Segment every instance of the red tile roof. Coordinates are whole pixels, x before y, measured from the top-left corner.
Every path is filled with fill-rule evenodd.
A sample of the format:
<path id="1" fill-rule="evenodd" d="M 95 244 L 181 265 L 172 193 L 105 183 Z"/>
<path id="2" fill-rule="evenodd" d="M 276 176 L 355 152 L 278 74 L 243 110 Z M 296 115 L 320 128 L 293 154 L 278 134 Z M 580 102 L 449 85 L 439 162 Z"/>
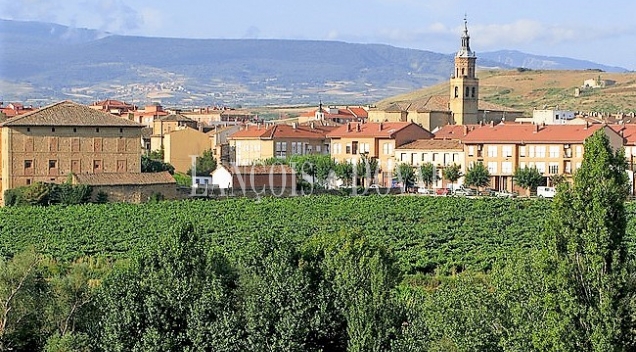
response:
<path id="1" fill-rule="evenodd" d="M 463 140 L 466 135 L 476 128 L 480 126 L 475 124 L 473 125 L 446 125 L 440 128 L 438 131 L 434 132 L 434 139 L 448 139 Z"/>
<path id="2" fill-rule="evenodd" d="M 281 139 L 285 138 L 292 139 L 326 139 L 326 134 L 330 128 L 323 126 L 314 128 L 303 126 L 293 126 L 282 124 L 266 126 L 254 126 L 248 125 L 243 129 L 236 132 L 228 137 L 231 139 L 247 138 L 270 139 Z"/>
<path id="3" fill-rule="evenodd" d="M 395 149 L 408 149 L 431 150 L 456 150 L 463 151 L 463 144 L 458 140 L 445 140 L 425 139 L 421 139 L 406 144 L 401 146 Z"/>
<path id="4" fill-rule="evenodd" d="M 622 134 L 625 140 L 624 143 L 626 145 L 636 145 L 636 124 L 626 124 L 622 125 L 610 125 L 611 128 L 615 131 Z"/>
<path id="5" fill-rule="evenodd" d="M 502 124 L 492 125 L 488 124 L 477 128 L 470 132 L 463 140 L 464 144 L 485 143 L 509 143 L 513 142 L 517 143 L 521 142 L 530 143 L 549 143 L 553 142 L 562 143 L 580 143 L 590 136 L 598 129 L 603 128 L 603 124 L 582 125 L 548 125 L 544 126 L 531 124 Z"/>
<path id="6" fill-rule="evenodd" d="M 343 137 L 352 138 L 358 137 L 365 138 L 392 138 L 399 131 L 411 125 L 417 126 L 424 131 L 429 132 L 420 126 L 411 122 L 393 122 L 371 123 L 364 123 L 352 122 L 339 127 L 335 130 L 327 134 L 327 137 L 332 138 L 339 138 Z"/>

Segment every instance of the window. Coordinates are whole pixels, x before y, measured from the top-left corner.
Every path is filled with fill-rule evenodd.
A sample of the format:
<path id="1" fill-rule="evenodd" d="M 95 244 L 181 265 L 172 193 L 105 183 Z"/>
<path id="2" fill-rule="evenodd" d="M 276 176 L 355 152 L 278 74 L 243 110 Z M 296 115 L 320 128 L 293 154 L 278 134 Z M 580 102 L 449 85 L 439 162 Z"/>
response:
<path id="1" fill-rule="evenodd" d="M 512 146 L 502 146 L 502 153 L 504 157 L 512 157 Z"/>
<path id="2" fill-rule="evenodd" d="M 468 149 L 468 156 L 474 156 L 474 148 L 475 150 L 474 146 L 469 146 Z"/>
<path id="3" fill-rule="evenodd" d="M 497 162 L 488 162 L 487 165 L 488 170 L 491 175 L 496 174 L 497 174 Z"/>
<path id="4" fill-rule="evenodd" d="M 564 172 L 567 174 L 571 174 L 572 172 L 572 166 L 571 161 L 566 161 L 565 163 Z"/>
<path id="5" fill-rule="evenodd" d="M 352 153 L 350 154 L 358 154 L 358 143 L 357 141 L 353 141 L 351 146 L 352 150 Z"/>
<path id="6" fill-rule="evenodd" d="M 24 147 L 26 152 L 32 152 L 33 150 L 33 137 L 26 137 L 24 141 L 25 141 L 25 143 Z"/>
<path id="7" fill-rule="evenodd" d="M 582 146 L 581 145 L 577 145 L 576 148 L 576 156 L 577 158 L 581 158 L 583 153 L 582 148 Z"/>
<path id="8" fill-rule="evenodd" d="M 511 174 L 513 173 L 512 166 L 512 162 L 502 162 L 502 174 Z"/>
<path id="9" fill-rule="evenodd" d="M 525 157 L 526 155 L 526 146 L 520 146 L 519 149 L 519 156 L 521 157 Z"/>
<path id="10" fill-rule="evenodd" d="M 369 143 L 360 143 L 360 152 L 369 153 L 370 151 L 370 147 Z"/>
<path id="11" fill-rule="evenodd" d="M 33 164 L 33 160 L 24 160 L 24 174 L 30 175 L 28 174 L 33 174 L 34 168 Z"/>
<path id="12" fill-rule="evenodd" d="M 560 153 L 560 147 L 558 146 L 550 146 L 549 149 L 549 157 L 552 158 L 558 158 Z"/>
<path id="13" fill-rule="evenodd" d="M 76 173 L 80 173 L 81 171 L 80 164 L 80 160 L 71 160 L 71 172 Z"/>
<path id="14" fill-rule="evenodd" d="M 400 156 L 400 161 L 405 162 L 407 161 L 407 153 L 401 153 Z"/>
<path id="15" fill-rule="evenodd" d="M 550 162 L 549 165 L 548 170 L 549 174 L 558 174 L 559 172 L 559 164 L 555 162 Z"/>
<path id="16" fill-rule="evenodd" d="M 319 153 L 321 152 L 321 145 L 316 145 L 315 150 L 318 154 Z"/>
<path id="17" fill-rule="evenodd" d="M 58 173 L 58 161 L 56 160 L 49 160 L 48 165 L 48 171 L 49 175 L 57 175 Z"/>
<path id="18" fill-rule="evenodd" d="M 526 163 L 524 162 L 520 162 L 519 164 L 519 168 L 522 169 L 526 167 Z"/>
<path id="19" fill-rule="evenodd" d="M 383 153 L 386 155 L 392 155 L 393 153 L 393 147 L 392 143 L 388 142 L 384 142 L 386 143 L 383 143 Z"/>
<path id="20" fill-rule="evenodd" d="M 437 161 L 438 157 L 436 156 L 439 154 L 435 153 L 432 153 L 432 162 L 433 162 Z"/>
<path id="21" fill-rule="evenodd" d="M 533 146 L 529 146 L 528 149 L 529 156 L 530 158 L 534 158 L 535 156 L 535 147 Z"/>
<path id="22" fill-rule="evenodd" d="M 103 172 L 102 161 L 100 160 L 94 160 L 93 163 L 93 172 L 96 173 Z"/>
<path id="23" fill-rule="evenodd" d="M 535 152 L 536 157 L 539 158 L 545 158 L 546 154 L 546 147 L 544 146 L 537 146 Z"/>
<path id="24" fill-rule="evenodd" d="M 534 164 L 539 172 L 539 173 L 544 174 L 546 170 L 545 169 L 545 163 L 543 162 L 538 162 Z"/>
<path id="25" fill-rule="evenodd" d="M 427 157 L 428 154 L 426 153 L 422 153 L 421 156 L 421 161 L 424 162 L 426 161 Z"/>
<path id="26" fill-rule="evenodd" d="M 469 87 L 465 87 L 465 97 L 469 97 Z"/>
<path id="27" fill-rule="evenodd" d="M 287 142 L 276 142 L 275 145 L 275 156 L 278 157 L 286 157 L 287 155 L 286 150 L 287 152 Z"/>
<path id="28" fill-rule="evenodd" d="M 450 154 L 446 153 L 443 156 L 443 165 L 447 166 L 450 162 Z"/>
<path id="29" fill-rule="evenodd" d="M 458 88 L 459 87 L 455 86 L 454 91 L 454 97 L 457 98 L 458 98 Z"/>
<path id="30" fill-rule="evenodd" d="M 475 98 L 476 94 L 476 88 L 474 87 L 472 87 L 471 92 L 471 97 L 474 98 Z"/>
<path id="31" fill-rule="evenodd" d="M 345 147 L 345 153 L 347 154 L 351 154 L 351 144 L 347 144 Z"/>
<path id="32" fill-rule="evenodd" d="M 487 156 L 490 157 L 497 157 L 497 146 L 488 146 L 488 151 Z"/>
<path id="33" fill-rule="evenodd" d="M 126 160 L 117 160 L 117 172 L 124 173 L 125 173 L 127 168 L 126 169 L 127 164 Z"/>

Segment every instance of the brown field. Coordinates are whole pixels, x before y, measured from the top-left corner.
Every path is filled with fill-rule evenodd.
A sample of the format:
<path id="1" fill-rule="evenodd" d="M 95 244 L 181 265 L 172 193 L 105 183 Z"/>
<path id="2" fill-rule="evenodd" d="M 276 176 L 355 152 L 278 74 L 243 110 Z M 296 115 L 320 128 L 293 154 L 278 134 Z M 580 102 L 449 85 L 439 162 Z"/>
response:
<path id="1" fill-rule="evenodd" d="M 480 80 L 480 96 L 483 100 L 523 111 L 530 115 L 533 108 L 556 107 L 560 109 L 578 111 L 591 111 L 608 113 L 631 112 L 636 112 L 636 73 L 608 73 L 591 70 L 587 71 L 558 71 L 542 70 L 519 72 L 515 70 L 482 70 L 477 73 Z M 393 102 L 418 100 L 431 95 L 444 95 L 449 93 L 448 81 L 434 86 L 425 88 L 405 94 L 384 99 L 376 104 L 380 108 Z M 604 80 L 615 81 L 615 84 L 602 88 L 581 90 L 579 98 L 574 96 L 575 88 L 582 86 L 585 80 L 600 78 Z"/>

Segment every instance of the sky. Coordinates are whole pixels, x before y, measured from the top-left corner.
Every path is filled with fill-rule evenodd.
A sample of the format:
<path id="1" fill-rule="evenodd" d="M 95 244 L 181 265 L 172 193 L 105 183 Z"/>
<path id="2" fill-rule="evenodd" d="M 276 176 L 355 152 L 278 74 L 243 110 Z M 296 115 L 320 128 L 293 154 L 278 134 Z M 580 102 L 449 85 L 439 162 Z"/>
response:
<path id="1" fill-rule="evenodd" d="M 443 53 L 452 53 L 459 49 L 464 17 L 467 16 L 472 49 L 475 53 L 499 50 L 515 50 L 538 55 L 569 57 L 636 70 L 636 1 L 620 0 L 589 1 L 557 0 L 328 0 L 309 1 L 303 0 L 35 0 L 0 0 L 0 18 L 6 19 L 50 22 L 74 27 L 96 29 L 116 34 L 155 37 L 198 38 L 211 39 L 224 38 L 334 40 L 355 43 L 376 43 Z"/>

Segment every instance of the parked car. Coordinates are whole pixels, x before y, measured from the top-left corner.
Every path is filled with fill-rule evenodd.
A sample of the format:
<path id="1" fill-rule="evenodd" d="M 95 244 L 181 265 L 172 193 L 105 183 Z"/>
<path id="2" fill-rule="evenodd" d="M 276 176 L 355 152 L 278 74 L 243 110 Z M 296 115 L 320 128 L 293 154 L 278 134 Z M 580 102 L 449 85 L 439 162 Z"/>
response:
<path id="1" fill-rule="evenodd" d="M 452 193 L 455 195 L 460 196 L 474 196 L 478 193 L 476 191 L 470 188 L 467 188 L 462 187 L 455 189 L 456 190 Z"/>
<path id="2" fill-rule="evenodd" d="M 556 194 L 556 188 L 554 187 L 539 186 L 538 188 L 537 186 L 537 196 L 540 198 L 553 198 Z"/>
<path id="3" fill-rule="evenodd" d="M 431 189 L 426 189 L 428 188 L 419 187 L 417 191 L 418 194 L 427 195 L 434 195 L 437 193 Z"/>
<path id="4" fill-rule="evenodd" d="M 438 195 L 444 196 L 452 194 L 452 190 L 449 188 L 438 188 L 437 190 L 436 188 L 435 194 Z"/>
<path id="5" fill-rule="evenodd" d="M 497 191 L 495 194 L 496 197 L 502 197 L 513 198 L 517 196 L 517 194 L 506 190 L 500 190 L 502 191 Z"/>
<path id="6" fill-rule="evenodd" d="M 487 196 L 496 196 L 497 190 L 490 188 L 485 188 L 484 190 L 480 192 L 480 195 Z"/>

